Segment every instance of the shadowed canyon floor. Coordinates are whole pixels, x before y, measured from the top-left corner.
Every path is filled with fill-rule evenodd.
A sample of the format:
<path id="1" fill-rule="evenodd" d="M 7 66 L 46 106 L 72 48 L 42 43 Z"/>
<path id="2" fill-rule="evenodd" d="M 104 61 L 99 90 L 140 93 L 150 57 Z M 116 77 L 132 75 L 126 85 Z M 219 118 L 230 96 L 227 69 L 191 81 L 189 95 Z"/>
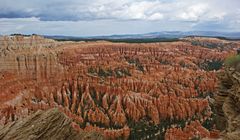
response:
<path id="1" fill-rule="evenodd" d="M 5 127 L 11 123 L 26 117 L 39 110 L 47 110 L 51 108 L 57 108 L 72 120 L 74 124 L 72 127 L 80 131 L 91 131 L 100 133 L 106 139 L 160 139 L 173 140 L 177 139 L 182 140 L 204 138 L 219 138 L 219 129 L 216 125 L 216 111 L 213 107 L 215 102 L 213 98 L 217 91 L 216 85 L 219 83 L 216 74 L 220 71 L 225 58 L 235 53 L 240 46 L 240 42 L 222 40 L 211 38 L 192 37 L 182 39 L 176 42 L 148 43 L 114 43 L 102 41 L 96 42 L 59 42 L 37 36 L 24 37 L 22 36 L 5 36 L 0 38 L 0 125 Z"/>

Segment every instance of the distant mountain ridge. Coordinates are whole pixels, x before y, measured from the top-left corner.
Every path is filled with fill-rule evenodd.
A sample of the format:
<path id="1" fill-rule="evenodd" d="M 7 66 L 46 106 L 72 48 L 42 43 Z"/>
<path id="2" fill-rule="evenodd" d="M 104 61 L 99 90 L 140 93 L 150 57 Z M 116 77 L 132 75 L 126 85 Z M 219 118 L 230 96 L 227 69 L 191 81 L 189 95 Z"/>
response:
<path id="1" fill-rule="evenodd" d="M 50 36 L 46 35 L 45 37 L 53 39 L 62 39 L 66 40 L 70 39 L 70 40 L 74 39 L 78 40 L 76 39 L 143 39 L 162 38 L 171 38 L 169 39 L 176 38 L 181 38 L 191 36 L 195 36 L 214 37 L 220 37 L 230 39 L 240 39 L 240 32 L 224 32 L 206 31 L 191 31 L 187 32 L 177 31 L 165 31 L 161 32 L 154 32 L 143 34 L 128 34 L 118 35 L 100 36 L 88 36 L 84 37 L 70 36 L 60 36 L 62 35 Z"/>

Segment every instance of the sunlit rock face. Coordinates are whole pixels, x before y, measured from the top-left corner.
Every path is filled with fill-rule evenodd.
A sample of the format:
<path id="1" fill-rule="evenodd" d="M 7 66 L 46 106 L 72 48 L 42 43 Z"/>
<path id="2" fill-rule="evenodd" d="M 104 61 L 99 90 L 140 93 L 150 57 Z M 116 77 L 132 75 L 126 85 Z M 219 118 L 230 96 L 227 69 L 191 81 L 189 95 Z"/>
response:
<path id="1" fill-rule="evenodd" d="M 212 107 L 213 101 L 212 97 L 215 93 L 217 84 L 216 71 L 220 69 L 223 61 L 228 55 L 233 54 L 239 46 L 237 43 L 228 49 L 224 49 L 217 47 L 211 48 L 203 47 L 199 45 L 193 45 L 190 40 L 185 40 L 177 42 L 159 43 L 147 43 L 137 44 L 101 42 L 59 42 L 43 38 L 39 36 L 21 37 L 23 36 L 13 36 L 11 37 L 1 37 L 0 70 L 0 121 L 1 125 L 5 125 L 10 122 L 23 118 L 33 113 L 38 110 L 46 110 L 52 108 L 57 108 L 73 120 L 80 129 L 88 131 L 97 131 L 104 135 L 105 139 L 173 139 L 177 137 L 180 139 L 189 139 L 197 137 L 217 137 L 219 131 L 215 130 L 214 113 Z"/>
<path id="2" fill-rule="evenodd" d="M 14 73 L 22 76 L 34 78 L 47 78 L 52 75 L 56 73 L 57 69 L 60 69 L 60 67 L 56 62 L 56 58 L 57 52 L 53 51 L 59 43 L 52 40 L 46 39 L 40 36 L 38 36 L 34 35 L 34 36 L 27 37 L 21 36 L 5 36 L 0 38 L 0 66 L 1 64 L 0 70 L 2 71 L 6 71 Z"/>

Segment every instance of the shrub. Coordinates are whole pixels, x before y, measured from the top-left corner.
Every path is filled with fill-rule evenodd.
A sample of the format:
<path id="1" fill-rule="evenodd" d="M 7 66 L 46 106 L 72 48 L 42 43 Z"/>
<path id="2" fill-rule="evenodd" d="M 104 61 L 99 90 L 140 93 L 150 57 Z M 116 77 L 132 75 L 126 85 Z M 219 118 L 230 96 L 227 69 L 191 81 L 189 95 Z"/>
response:
<path id="1" fill-rule="evenodd" d="M 225 61 L 225 65 L 231 67 L 236 67 L 240 62 L 240 55 L 236 55 L 228 57 Z"/>

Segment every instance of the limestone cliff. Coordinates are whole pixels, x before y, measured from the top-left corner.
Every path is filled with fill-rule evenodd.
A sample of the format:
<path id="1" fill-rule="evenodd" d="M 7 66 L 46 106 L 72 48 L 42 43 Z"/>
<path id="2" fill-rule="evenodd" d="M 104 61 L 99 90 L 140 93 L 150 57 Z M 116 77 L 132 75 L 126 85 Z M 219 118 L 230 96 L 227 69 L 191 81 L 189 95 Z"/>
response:
<path id="1" fill-rule="evenodd" d="M 5 71 L 12 72 L 18 74 L 22 76 L 26 76 L 29 78 L 39 79 L 42 78 L 50 78 L 50 76 L 60 72 L 61 71 L 61 67 L 57 62 L 57 51 L 53 51 L 55 47 L 61 43 L 48 39 L 38 36 L 35 35 L 33 36 L 26 37 L 22 36 L 6 36 L 0 37 L 0 71 Z"/>

